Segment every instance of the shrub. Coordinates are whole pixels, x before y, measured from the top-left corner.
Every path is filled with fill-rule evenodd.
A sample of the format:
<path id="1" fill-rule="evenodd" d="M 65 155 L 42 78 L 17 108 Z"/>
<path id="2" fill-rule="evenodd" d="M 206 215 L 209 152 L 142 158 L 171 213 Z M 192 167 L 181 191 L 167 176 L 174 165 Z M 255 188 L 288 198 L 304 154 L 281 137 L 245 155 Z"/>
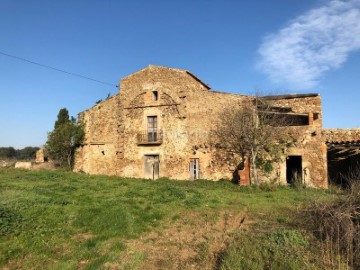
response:
<path id="1" fill-rule="evenodd" d="M 340 269 L 344 262 L 353 269 L 360 269 L 360 183 L 358 179 L 347 179 L 350 187 L 344 196 L 336 202 L 326 203 L 314 203 L 304 211 L 304 216 L 305 224 L 309 229 L 313 231 L 316 236 L 322 240 L 323 259 L 329 268 L 337 267 Z M 343 261 L 339 258 L 343 257 Z"/>

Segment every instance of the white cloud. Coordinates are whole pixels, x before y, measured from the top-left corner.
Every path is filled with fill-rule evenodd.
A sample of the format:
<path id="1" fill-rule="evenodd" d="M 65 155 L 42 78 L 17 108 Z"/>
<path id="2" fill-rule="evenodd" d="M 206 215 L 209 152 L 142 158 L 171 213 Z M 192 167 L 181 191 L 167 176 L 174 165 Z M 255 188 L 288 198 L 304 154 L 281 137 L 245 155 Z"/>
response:
<path id="1" fill-rule="evenodd" d="M 323 6 L 313 9 L 291 21 L 288 26 L 280 30 L 276 33 L 266 36 L 258 51 L 260 58 L 257 66 L 272 79 L 276 83 L 302 89 L 306 89 L 311 88 L 317 85 L 322 75 L 327 71 L 341 67 L 347 59 L 350 53 L 360 49 L 360 0 L 340 1 L 342 0 L 332 0 Z"/>

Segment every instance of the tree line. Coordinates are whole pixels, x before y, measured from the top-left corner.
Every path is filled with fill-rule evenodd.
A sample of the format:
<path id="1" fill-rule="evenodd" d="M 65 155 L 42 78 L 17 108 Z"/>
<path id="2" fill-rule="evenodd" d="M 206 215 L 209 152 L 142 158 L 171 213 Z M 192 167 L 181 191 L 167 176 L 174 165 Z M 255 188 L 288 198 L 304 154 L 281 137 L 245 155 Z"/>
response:
<path id="1" fill-rule="evenodd" d="M 0 147 L 0 159 L 9 159 L 24 160 L 28 160 L 35 159 L 36 153 L 40 148 L 38 147 L 34 147 L 28 146 L 22 149 L 16 149 L 13 147 Z"/>
<path id="2" fill-rule="evenodd" d="M 50 159 L 55 161 L 59 165 L 67 169 L 72 169 L 74 161 L 75 149 L 80 146 L 83 140 L 84 136 L 83 126 L 78 124 L 74 117 L 70 117 L 67 108 L 62 108 L 59 112 L 52 131 L 48 133 L 48 139 L 44 147 L 45 153 Z M 0 147 L 0 159 L 25 160 L 34 160 L 36 157 L 36 152 L 41 148 L 28 146 L 22 149 L 16 149 L 13 147 Z"/>

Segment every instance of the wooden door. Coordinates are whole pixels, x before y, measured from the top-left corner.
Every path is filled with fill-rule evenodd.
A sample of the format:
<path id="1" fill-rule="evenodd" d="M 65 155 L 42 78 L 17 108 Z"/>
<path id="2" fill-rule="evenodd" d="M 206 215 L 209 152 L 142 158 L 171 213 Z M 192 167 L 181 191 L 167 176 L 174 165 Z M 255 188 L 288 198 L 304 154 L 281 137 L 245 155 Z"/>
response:
<path id="1" fill-rule="evenodd" d="M 154 180 L 159 178 L 159 156 L 157 155 L 146 155 L 144 159 L 144 178 L 151 179 L 153 179 Z"/>
<path id="2" fill-rule="evenodd" d="M 190 173 L 190 179 L 198 179 L 199 177 L 199 159 L 195 158 L 191 158 L 193 159 L 190 159 L 190 163 L 189 167 Z"/>

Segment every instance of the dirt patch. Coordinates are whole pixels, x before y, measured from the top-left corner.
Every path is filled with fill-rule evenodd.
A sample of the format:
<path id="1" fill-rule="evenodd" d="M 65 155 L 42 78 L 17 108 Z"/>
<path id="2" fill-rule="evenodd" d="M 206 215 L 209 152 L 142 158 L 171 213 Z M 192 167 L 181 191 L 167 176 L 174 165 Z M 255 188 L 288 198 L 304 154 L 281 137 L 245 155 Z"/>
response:
<path id="1" fill-rule="evenodd" d="M 89 233 L 79 233 L 71 237 L 71 239 L 77 241 L 81 243 L 81 242 L 85 242 L 86 240 L 94 238 L 94 235 Z"/>
<path id="2" fill-rule="evenodd" d="M 175 220 L 171 220 L 156 230 L 138 239 L 127 242 L 127 249 L 122 256 L 122 259 L 129 258 L 130 253 L 141 252 L 144 256 L 143 262 L 138 269 L 203 269 L 214 269 L 221 258 L 223 252 L 233 236 L 246 228 L 247 220 L 247 210 L 240 212 L 226 212 L 196 213 L 192 212 L 184 215 Z"/>

